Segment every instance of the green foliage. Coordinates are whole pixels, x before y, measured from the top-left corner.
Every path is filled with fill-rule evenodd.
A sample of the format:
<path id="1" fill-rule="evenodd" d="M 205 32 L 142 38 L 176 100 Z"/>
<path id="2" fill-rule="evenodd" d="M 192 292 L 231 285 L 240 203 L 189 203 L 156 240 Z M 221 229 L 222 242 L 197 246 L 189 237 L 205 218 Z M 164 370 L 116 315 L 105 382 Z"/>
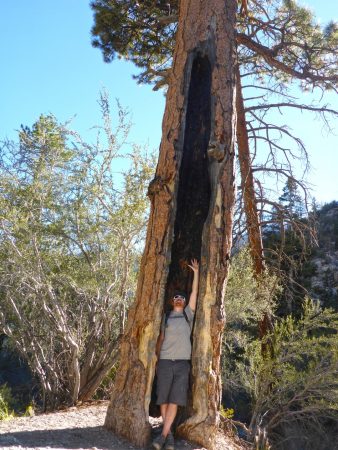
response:
<path id="1" fill-rule="evenodd" d="M 300 219 L 304 214 L 306 212 L 304 202 L 299 192 L 298 184 L 294 179 L 288 178 L 283 189 L 283 194 L 279 198 L 280 202 L 283 206 L 289 212 L 291 217 Z"/>
<path id="2" fill-rule="evenodd" d="M 99 127 L 96 144 L 86 143 L 77 133 L 58 123 L 54 116 L 41 116 L 32 128 L 22 127 L 19 136 L 19 143 L 4 142 L 0 164 L 0 260 L 1 305 L 0 320 L 1 331 L 10 336 L 23 357 L 27 359 L 33 372 L 40 379 L 45 405 L 52 407 L 61 402 L 75 403 L 85 392 L 87 384 L 97 385 L 116 362 L 118 339 L 123 330 L 127 310 L 134 296 L 138 266 L 142 248 L 148 212 L 146 193 L 154 168 L 154 158 L 143 149 L 126 143 L 130 126 L 127 113 L 118 105 L 117 127 L 112 131 L 110 111 L 107 95 L 103 93 L 100 99 L 103 126 Z M 122 160 L 127 167 L 120 170 Z"/>
<path id="3" fill-rule="evenodd" d="M 231 408 L 223 409 L 225 408 L 221 405 L 220 413 L 223 418 L 228 419 L 232 419 L 234 415 L 234 410 Z"/>
<path id="4" fill-rule="evenodd" d="M 253 264 L 250 254 L 249 248 L 245 247 L 233 257 L 227 285 L 225 301 L 225 306 L 227 317 L 227 327 L 237 326 L 237 324 L 246 325 L 255 324 L 263 317 L 266 312 L 272 315 L 274 308 L 274 297 L 279 291 L 278 283 L 276 277 L 268 273 L 264 274 L 258 279 L 254 276 Z"/>
<path id="5" fill-rule="evenodd" d="M 335 49 L 337 45 L 337 27 L 333 22 L 323 29 L 316 23 L 310 10 L 298 5 L 296 1 L 274 0 L 276 1 L 266 0 L 249 4 L 249 14 L 244 16 L 238 15 L 238 31 L 246 34 L 253 40 L 270 49 L 269 57 L 275 56 L 288 67 L 288 71 L 275 67 L 272 75 L 268 62 L 263 60 L 262 55 L 246 48 L 239 47 L 240 57 L 246 72 L 255 72 L 257 79 L 272 76 L 281 82 L 288 82 L 292 76 L 289 71 L 293 70 L 304 74 L 302 85 L 306 90 L 309 84 L 322 85 L 329 89 L 333 86 L 335 71 Z M 178 1 L 153 1 L 135 2 L 128 0 L 94 0 L 91 4 L 94 14 L 94 25 L 92 29 L 93 45 L 101 49 L 106 62 L 112 61 L 117 55 L 132 61 L 144 71 L 136 77 L 139 82 L 155 82 L 159 86 L 166 82 L 166 73 L 171 64 L 178 16 Z M 321 75 L 329 79 L 325 81 L 320 80 Z"/>
<path id="6" fill-rule="evenodd" d="M 265 313 L 274 314 L 276 297 L 280 294 L 281 290 L 278 280 L 275 276 L 267 272 L 257 279 L 254 275 L 252 259 L 248 248 L 244 248 L 233 257 L 226 290 L 225 299 L 226 326 L 224 334 L 224 341 L 222 357 L 222 373 L 224 390 L 230 392 L 234 389 L 240 389 L 241 382 L 232 375 L 236 372 L 237 362 L 242 360 L 243 354 L 250 343 L 254 339 L 258 337 L 258 323 L 263 317 Z"/>
<path id="7" fill-rule="evenodd" d="M 268 361 L 263 361 L 258 355 L 254 344 L 248 353 L 250 361 L 251 373 L 247 371 L 247 387 L 251 390 L 254 400 L 254 411 L 251 426 L 254 427 L 263 422 L 271 438 L 275 439 L 284 423 L 301 422 L 303 427 L 307 425 L 310 427 L 328 418 L 337 418 L 338 406 L 338 338 L 337 334 L 338 314 L 329 309 L 322 309 L 315 303 L 307 298 L 304 302 L 302 317 L 297 321 L 290 316 L 282 320 L 277 324 L 271 337 L 273 344 L 273 353 Z"/>
<path id="8" fill-rule="evenodd" d="M 338 384 L 338 337 L 337 332 L 338 314 L 331 309 L 321 308 L 319 304 L 307 298 L 303 302 L 302 314 L 297 318 L 290 316 L 275 319 L 274 329 L 265 339 L 272 351 L 262 356 L 262 342 L 257 336 L 258 323 L 267 307 L 272 315 L 275 307 L 275 298 L 281 294 L 280 286 L 275 276 L 267 275 L 264 283 L 260 283 L 253 278 L 252 263 L 248 251 L 244 249 L 233 258 L 226 294 L 225 312 L 227 317 L 222 358 L 222 370 L 224 407 L 232 407 L 235 411 L 235 418 L 248 422 L 251 438 L 266 434 L 270 443 L 277 446 L 285 439 L 291 438 L 288 433 L 295 433 L 292 439 L 317 435 L 324 441 L 329 432 L 327 427 L 330 422 L 338 419 Z"/>
<path id="9" fill-rule="evenodd" d="M 141 74 L 136 77 L 141 83 L 157 80 L 159 76 L 163 76 L 166 69 L 170 66 L 174 42 L 177 17 L 178 1 L 146 1 L 138 2 L 127 0 L 108 0 L 94 0 L 91 4 L 94 14 L 94 20 L 95 24 L 92 29 L 93 41 L 93 46 L 101 49 L 105 62 L 110 62 L 117 56 L 126 58 L 144 70 Z"/>
<path id="10" fill-rule="evenodd" d="M 237 363 L 236 373 L 227 375 L 237 379 L 236 383 L 249 394 L 252 400 L 252 414 L 250 429 L 253 436 L 257 433 L 258 427 L 266 430 L 270 441 L 275 443 L 282 439 L 288 428 L 294 425 L 309 431 L 317 426 L 317 433 L 325 434 L 323 424 L 328 420 L 337 419 L 338 407 L 338 376 L 338 338 L 337 334 L 338 314 L 329 309 L 322 309 L 310 299 L 305 299 L 303 307 L 303 315 L 298 321 L 290 316 L 277 322 L 271 335 L 267 337 L 272 344 L 271 354 L 263 359 L 261 349 L 261 341 L 254 339 L 247 345 L 242 360 Z"/>
<path id="11" fill-rule="evenodd" d="M 35 415 L 34 406 L 30 404 L 30 405 L 27 406 L 24 414 L 25 417 L 31 417 Z"/>
<path id="12" fill-rule="evenodd" d="M 3 420 L 9 419 L 9 418 L 13 417 L 13 409 L 15 401 L 13 397 L 12 396 L 10 388 L 5 384 L 0 386 L 0 421 Z"/>
<path id="13" fill-rule="evenodd" d="M 274 66 L 273 74 L 268 60 L 262 58 L 262 53 L 251 50 L 250 59 L 247 52 L 244 62 L 247 72 L 255 70 L 257 79 L 266 82 L 271 78 L 285 86 L 298 74 L 302 89 L 309 90 L 310 86 L 320 86 L 329 90 L 336 84 L 337 80 L 335 76 L 336 58 L 335 49 L 337 45 L 337 34 L 333 31 L 336 27 L 333 23 L 323 29 L 317 22 L 311 10 L 295 1 L 278 0 L 257 2 L 250 5 L 250 16 L 239 18 L 239 29 L 261 44 L 271 49 L 273 56 L 282 62 L 282 66 Z"/>

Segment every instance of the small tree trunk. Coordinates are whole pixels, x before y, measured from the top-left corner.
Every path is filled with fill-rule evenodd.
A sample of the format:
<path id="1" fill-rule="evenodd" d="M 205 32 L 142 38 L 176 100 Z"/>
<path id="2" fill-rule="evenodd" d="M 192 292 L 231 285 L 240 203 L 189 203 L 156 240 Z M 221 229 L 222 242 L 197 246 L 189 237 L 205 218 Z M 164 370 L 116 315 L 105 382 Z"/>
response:
<path id="1" fill-rule="evenodd" d="M 262 274 L 265 269 L 264 257 L 261 230 L 258 213 L 256 205 L 256 199 L 252 169 L 248 135 L 246 123 L 244 104 L 239 67 L 237 65 L 236 72 L 236 100 L 237 122 L 237 134 L 238 156 L 240 165 L 241 181 L 241 186 L 243 194 L 243 200 L 247 226 L 249 245 L 252 259 L 254 263 L 254 270 L 256 275 Z"/>
<path id="2" fill-rule="evenodd" d="M 249 139 L 246 124 L 245 112 L 240 73 L 239 67 L 237 64 L 236 73 L 236 100 L 237 122 L 237 134 L 238 156 L 240 165 L 241 181 L 241 186 L 243 194 L 243 201 L 246 218 L 249 246 L 254 266 L 254 275 L 258 278 L 263 274 L 266 268 L 265 264 L 261 230 L 258 212 L 256 205 L 256 200 L 249 145 Z M 259 333 L 261 340 L 272 328 L 272 322 L 269 314 L 265 313 L 263 318 L 259 323 Z M 265 343 L 262 347 L 263 354 L 267 349 Z"/>
<path id="3" fill-rule="evenodd" d="M 107 359 L 106 363 L 101 365 L 87 381 L 80 390 L 78 398 L 79 401 L 86 401 L 91 400 L 95 393 L 98 388 L 110 369 L 116 364 L 118 357 L 117 353 Z"/>
<path id="4" fill-rule="evenodd" d="M 144 252 L 141 265 L 135 304 L 130 310 L 120 350 L 120 365 L 107 414 L 105 425 L 113 431 L 140 446 L 146 446 L 150 437 L 148 411 L 155 365 L 155 349 L 165 298 L 169 298 L 175 288 L 188 289 L 191 281 L 184 265 L 185 260 L 195 257 L 201 261 L 199 296 L 195 324 L 192 361 L 193 389 L 192 395 L 193 409 L 191 417 L 179 427 L 180 434 L 211 449 L 218 424 L 221 389 L 220 362 L 221 340 L 224 323 L 223 299 L 230 252 L 234 201 L 235 76 L 234 72 L 235 52 L 235 26 L 236 0 L 188 0 L 180 3 L 179 21 L 172 70 L 163 122 L 163 133 L 156 176 L 149 188 L 151 209 Z"/>
<path id="5" fill-rule="evenodd" d="M 72 349 L 72 357 L 71 366 L 70 370 L 69 377 L 72 382 L 72 402 L 74 406 L 78 402 L 78 398 L 80 387 L 80 375 L 79 354 L 79 350 L 77 345 L 73 345 L 75 346 Z"/>

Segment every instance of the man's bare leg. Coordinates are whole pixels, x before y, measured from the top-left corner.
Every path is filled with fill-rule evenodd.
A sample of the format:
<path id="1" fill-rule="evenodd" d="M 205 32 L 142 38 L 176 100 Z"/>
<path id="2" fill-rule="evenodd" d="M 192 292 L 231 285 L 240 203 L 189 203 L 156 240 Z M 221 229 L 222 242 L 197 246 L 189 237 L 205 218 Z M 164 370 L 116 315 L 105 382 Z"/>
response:
<path id="1" fill-rule="evenodd" d="M 161 414 L 163 421 L 164 424 L 167 409 L 168 405 L 166 402 L 165 404 L 161 404 L 160 407 Z"/>
<path id="2" fill-rule="evenodd" d="M 177 413 L 178 408 L 178 404 L 169 403 L 167 406 L 165 414 L 163 429 L 162 434 L 165 438 L 169 434 L 172 425 Z"/>

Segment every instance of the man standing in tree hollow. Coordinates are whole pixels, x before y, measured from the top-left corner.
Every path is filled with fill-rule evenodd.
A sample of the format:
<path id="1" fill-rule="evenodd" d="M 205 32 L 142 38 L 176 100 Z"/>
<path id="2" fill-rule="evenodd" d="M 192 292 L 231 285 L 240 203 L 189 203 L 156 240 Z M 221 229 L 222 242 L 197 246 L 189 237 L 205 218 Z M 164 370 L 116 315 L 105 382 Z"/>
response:
<path id="1" fill-rule="evenodd" d="M 157 404 L 160 405 L 161 414 L 163 421 L 163 429 L 161 435 L 153 441 L 152 446 L 154 449 L 159 450 L 164 446 L 165 450 L 174 450 L 174 439 L 171 430 L 172 425 L 177 413 L 178 406 L 186 406 L 189 381 L 191 350 L 191 342 L 190 338 L 196 306 L 199 278 L 199 262 L 194 258 L 188 266 L 192 269 L 194 273 L 193 283 L 188 305 L 186 307 L 186 294 L 182 292 L 177 291 L 171 300 L 172 310 L 168 316 L 163 317 L 160 333 L 156 344 L 157 366 Z"/>

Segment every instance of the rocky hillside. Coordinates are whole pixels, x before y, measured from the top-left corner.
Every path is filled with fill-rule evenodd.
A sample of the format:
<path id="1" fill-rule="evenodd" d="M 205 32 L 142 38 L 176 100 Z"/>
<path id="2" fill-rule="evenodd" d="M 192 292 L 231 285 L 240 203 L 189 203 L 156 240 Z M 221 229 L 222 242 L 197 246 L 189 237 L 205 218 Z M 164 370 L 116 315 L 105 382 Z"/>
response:
<path id="1" fill-rule="evenodd" d="M 318 220 L 317 224 L 318 230 L 318 247 L 314 249 L 307 265 L 308 269 L 304 275 L 307 286 L 313 297 L 321 301 L 324 306 L 328 306 L 338 309 L 338 202 L 333 202 L 321 208 L 318 214 Z"/>

